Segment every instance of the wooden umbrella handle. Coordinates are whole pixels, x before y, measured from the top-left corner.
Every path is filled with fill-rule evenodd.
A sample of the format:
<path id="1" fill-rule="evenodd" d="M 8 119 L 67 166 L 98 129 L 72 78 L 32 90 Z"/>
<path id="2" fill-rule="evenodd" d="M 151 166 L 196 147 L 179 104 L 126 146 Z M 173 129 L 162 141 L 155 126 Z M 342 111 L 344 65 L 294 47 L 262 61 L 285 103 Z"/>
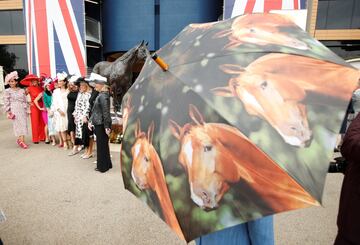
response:
<path id="1" fill-rule="evenodd" d="M 155 52 L 152 56 L 152 59 L 164 70 L 162 71 L 167 71 L 169 67 L 167 63 L 165 63 L 163 59 L 159 57 Z"/>

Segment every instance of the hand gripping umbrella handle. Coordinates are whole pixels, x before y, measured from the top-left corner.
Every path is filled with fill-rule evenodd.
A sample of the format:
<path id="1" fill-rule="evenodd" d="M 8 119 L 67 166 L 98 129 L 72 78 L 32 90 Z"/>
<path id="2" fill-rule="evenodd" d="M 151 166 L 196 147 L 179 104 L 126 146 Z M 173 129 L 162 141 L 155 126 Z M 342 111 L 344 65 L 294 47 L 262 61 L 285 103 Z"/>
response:
<path id="1" fill-rule="evenodd" d="M 155 52 L 151 57 L 152 57 L 152 59 L 164 70 L 162 71 L 167 71 L 169 67 L 168 64 L 165 63 L 164 60 L 159 57 L 158 56 Z"/>

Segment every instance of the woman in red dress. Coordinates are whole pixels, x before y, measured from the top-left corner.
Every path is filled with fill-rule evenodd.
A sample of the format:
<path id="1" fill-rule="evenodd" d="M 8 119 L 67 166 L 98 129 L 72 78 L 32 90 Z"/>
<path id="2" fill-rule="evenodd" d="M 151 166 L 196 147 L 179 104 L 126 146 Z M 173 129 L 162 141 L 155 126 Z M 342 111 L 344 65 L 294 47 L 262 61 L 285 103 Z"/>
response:
<path id="1" fill-rule="evenodd" d="M 36 75 L 30 74 L 29 74 L 20 82 L 22 85 L 27 86 L 27 92 L 30 96 L 31 100 L 30 109 L 31 114 L 32 138 L 33 143 L 38 144 L 40 140 L 41 141 L 45 141 L 45 132 L 44 130 L 45 124 L 42 117 L 42 112 L 38 109 L 34 103 L 34 99 L 41 93 L 43 92 L 43 88 L 40 85 L 40 77 L 39 79 Z M 43 102 L 42 100 L 38 102 L 40 106 L 43 107 Z"/>

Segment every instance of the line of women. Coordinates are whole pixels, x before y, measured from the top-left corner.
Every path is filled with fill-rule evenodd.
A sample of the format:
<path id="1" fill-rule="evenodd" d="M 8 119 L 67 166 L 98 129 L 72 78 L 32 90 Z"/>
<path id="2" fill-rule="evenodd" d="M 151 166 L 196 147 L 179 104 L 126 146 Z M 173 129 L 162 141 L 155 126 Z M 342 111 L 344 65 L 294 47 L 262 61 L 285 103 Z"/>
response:
<path id="1" fill-rule="evenodd" d="M 19 88 L 17 80 L 18 76 L 16 70 L 5 77 L 5 84 L 10 87 L 5 90 L 4 99 L 5 104 L 4 108 L 8 118 L 12 120 L 14 133 L 17 138 L 17 143 L 21 148 L 26 149 L 29 147 L 25 142 L 25 136 L 28 132 L 27 118 L 30 115 L 32 134 L 32 143 L 37 144 L 42 141 L 46 143 L 66 150 L 71 149 L 69 156 L 73 156 L 84 150 L 80 158 L 87 159 L 93 157 L 94 141 L 94 131 L 96 135 L 97 151 L 97 166 L 96 171 L 105 172 L 112 168 L 108 142 L 111 129 L 110 104 L 109 85 L 106 78 L 94 73 L 87 79 L 86 78 L 74 75 L 70 76 L 64 72 L 58 73 L 55 79 L 48 77 L 43 73 L 41 77 L 31 74 L 27 75 L 20 83 L 22 86 L 26 86 L 26 90 Z M 30 98 L 30 103 L 27 102 L 27 97 Z"/>

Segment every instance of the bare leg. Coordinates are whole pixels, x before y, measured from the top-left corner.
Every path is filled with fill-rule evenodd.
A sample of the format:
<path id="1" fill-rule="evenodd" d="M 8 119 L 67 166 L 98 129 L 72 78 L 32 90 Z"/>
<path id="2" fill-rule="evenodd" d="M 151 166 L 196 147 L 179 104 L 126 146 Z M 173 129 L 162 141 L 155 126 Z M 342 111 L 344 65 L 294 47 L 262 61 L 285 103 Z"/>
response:
<path id="1" fill-rule="evenodd" d="M 50 138 L 52 145 L 56 145 L 56 139 L 54 135 L 51 135 Z"/>
<path id="2" fill-rule="evenodd" d="M 45 138 L 46 136 L 45 141 L 45 142 L 49 142 L 48 126 L 46 123 L 44 128 L 45 134 Z"/>
<path id="3" fill-rule="evenodd" d="M 62 139 L 63 145 L 65 150 L 66 148 L 67 150 L 68 145 L 67 144 L 67 134 L 66 131 L 60 133 L 61 135 L 60 136 Z"/>
<path id="4" fill-rule="evenodd" d="M 63 145 L 64 143 L 62 136 L 62 133 L 60 132 L 58 132 L 59 140 L 59 145 Z"/>
<path id="5" fill-rule="evenodd" d="M 93 151 L 93 142 L 94 144 L 93 138 L 90 138 L 89 141 L 89 145 L 86 149 L 86 153 L 85 151 L 83 158 L 87 158 L 92 157 Z"/>
<path id="6" fill-rule="evenodd" d="M 74 147 L 75 145 L 75 133 L 76 132 L 72 131 L 70 133 L 71 142 L 73 145 Z"/>
<path id="7" fill-rule="evenodd" d="M 91 138 L 90 137 L 89 144 L 88 150 L 89 148 L 88 152 L 88 155 L 92 155 L 93 154 L 94 140 L 95 139 Z"/>

